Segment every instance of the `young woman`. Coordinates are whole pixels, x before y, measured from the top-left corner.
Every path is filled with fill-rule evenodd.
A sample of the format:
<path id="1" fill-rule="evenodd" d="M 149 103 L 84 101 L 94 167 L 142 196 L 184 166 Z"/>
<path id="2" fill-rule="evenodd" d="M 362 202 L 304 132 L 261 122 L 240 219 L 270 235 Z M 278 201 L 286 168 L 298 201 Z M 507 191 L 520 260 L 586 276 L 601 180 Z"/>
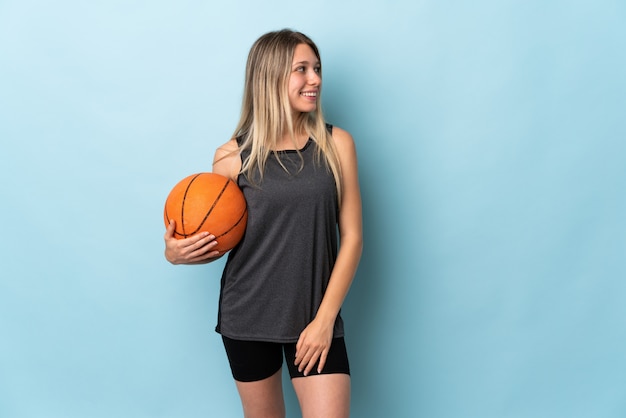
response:
<path id="1" fill-rule="evenodd" d="M 285 417 L 285 410 L 281 382 L 283 355 L 304 417 L 349 417 L 350 375 L 340 308 L 352 282 L 362 251 L 362 220 L 355 145 L 349 132 L 325 123 L 320 104 L 322 77 L 320 54 L 315 44 L 304 34 L 288 30 L 266 33 L 253 44 L 248 57 L 241 117 L 233 138 L 216 151 L 212 171 L 235 180 L 247 198 L 248 222 L 244 238 L 229 254 L 222 276 L 217 331 L 221 334 L 246 417 Z M 193 264 L 210 262 L 224 255 L 212 249 L 217 244 L 213 235 L 205 233 L 177 241 L 173 236 L 175 226 L 172 221 L 165 234 L 165 257 L 173 264 Z"/>

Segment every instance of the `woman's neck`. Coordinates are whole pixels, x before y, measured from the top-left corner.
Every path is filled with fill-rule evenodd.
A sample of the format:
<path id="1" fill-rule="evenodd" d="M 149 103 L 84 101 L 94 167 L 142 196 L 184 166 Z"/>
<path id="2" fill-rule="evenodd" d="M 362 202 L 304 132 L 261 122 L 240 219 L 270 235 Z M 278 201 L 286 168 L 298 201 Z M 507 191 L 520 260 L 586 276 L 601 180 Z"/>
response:
<path id="1" fill-rule="evenodd" d="M 305 132 L 297 134 L 293 137 L 288 133 L 283 135 L 283 136 L 276 144 L 276 150 L 285 150 L 302 149 L 306 144 L 310 136 Z"/>
<path id="2" fill-rule="evenodd" d="M 293 126 L 294 132 L 292 133 L 286 126 L 283 130 L 282 138 L 276 141 L 276 150 L 300 149 L 304 147 L 309 137 L 308 133 L 306 132 L 304 120 L 306 115 L 300 113 L 297 115 L 293 115 Z"/>

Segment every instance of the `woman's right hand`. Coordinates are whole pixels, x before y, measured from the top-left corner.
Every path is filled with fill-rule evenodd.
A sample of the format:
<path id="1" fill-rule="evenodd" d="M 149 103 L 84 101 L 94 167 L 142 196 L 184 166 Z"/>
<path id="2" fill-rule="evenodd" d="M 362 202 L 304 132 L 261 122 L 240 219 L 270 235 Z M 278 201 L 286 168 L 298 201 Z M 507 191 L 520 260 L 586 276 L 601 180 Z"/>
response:
<path id="1" fill-rule="evenodd" d="M 215 260 L 223 255 L 218 251 L 212 250 L 217 244 L 214 236 L 207 232 L 202 232 L 191 237 L 182 239 L 178 239 L 174 237 L 175 225 L 175 221 L 171 220 L 167 228 L 164 236 L 165 246 L 165 257 L 171 264 L 196 264 L 207 263 Z"/>

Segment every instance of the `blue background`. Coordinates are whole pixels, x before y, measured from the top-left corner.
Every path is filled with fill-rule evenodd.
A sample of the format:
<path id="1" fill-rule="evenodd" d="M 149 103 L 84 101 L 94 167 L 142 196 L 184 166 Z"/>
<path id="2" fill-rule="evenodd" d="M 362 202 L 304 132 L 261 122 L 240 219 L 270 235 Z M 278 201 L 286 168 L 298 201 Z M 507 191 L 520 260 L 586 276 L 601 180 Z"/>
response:
<path id="1" fill-rule="evenodd" d="M 240 404 L 218 336 L 214 332 L 221 261 L 207 266 L 170 266 L 163 258 L 162 206 L 171 187 L 186 174 L 210 170 L 214 149 L 229 138 L 238 119 L 246 55 L 253 41 L 264 32 L 289 26 L 309 34 L 321 49 L 325 72 L 324 103 L 328 120 L 352 132 L 358 147 L 363 195 L 365 248 L 361 265 L 344 308 L 353 373 L 353 416 L 359 418 L 621 417 L 626 416 L 626 193 L 626 4 L 622 1 L 381 1 L 140 1 L 0 0 L 0 133 L 1 145 L 0 416 L 9 418 L 240 417 Z M 298 416 L 295 395 L 286 381 L 288 416 Z"/>

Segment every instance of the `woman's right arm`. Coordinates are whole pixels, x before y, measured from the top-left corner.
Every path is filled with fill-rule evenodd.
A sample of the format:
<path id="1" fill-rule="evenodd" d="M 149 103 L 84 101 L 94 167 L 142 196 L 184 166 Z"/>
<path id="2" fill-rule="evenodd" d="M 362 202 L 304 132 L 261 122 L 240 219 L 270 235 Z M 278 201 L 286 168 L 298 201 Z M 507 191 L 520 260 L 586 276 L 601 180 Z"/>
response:
<path id="1" fill-rule="evenodd" d="M 171 264 L 202 264 L 209 263 L 218 259 L 225 254 L 212 249 L 218 244 L 215 240 L 215 236 L 207 232 L 200 233 L 188 238 L 182 239 L 178 239 L 174 237 L 175 223 L 172 219 L 166 229 L 164 237 L 165 245 L 165 257 Z M 235 140 L 231 140 L 217 149 L 215 153 L 213 164 L 213 172 L 224 176 L 236 181 L 237 176 L 241 165 L 237 144 Z"/>

